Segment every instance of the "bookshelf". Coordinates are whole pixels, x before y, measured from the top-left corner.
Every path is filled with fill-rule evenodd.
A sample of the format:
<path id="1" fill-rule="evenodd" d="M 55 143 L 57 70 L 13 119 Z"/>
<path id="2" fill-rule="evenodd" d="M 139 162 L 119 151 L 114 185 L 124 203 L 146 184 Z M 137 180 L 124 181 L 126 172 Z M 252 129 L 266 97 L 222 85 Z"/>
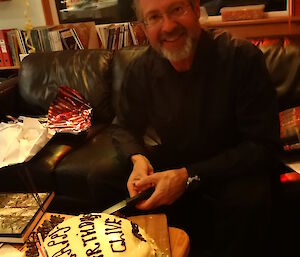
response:
<path id="1" fill-rule="evenodd" d="M 247 20 L 233 21 L 229 21 L 223 22 L 220 16 L 209 17 L 204 26 L 210 28 L 214 28 L 221 29 L 229 31 L 234 35 L 239 37 L 248 38 L 271 37 L 291 36 L 292 37 L 296 36 L 300 36 L 300 14 L 299 12 L 300 4 L 298 0 L 286 0 L 285 10 L 265 12 L 265 16 L 263 19 Z"/>
<path id="2" fill-rule="evenodd" d="M 0 67 L 0 70 L 17 70 L 21 67 L 19 66 L 7 66 L 3 67 Z"/>
<path id="3" fill-rule="evenodd" d="M 270 17 L 262 19 L 255 20 L 233 21 L 234 22 L 211 21 L 207 22 L 204 26 L 210 28 L 214 28 L 223 29 L 229 31 L 234 35 L 240 37 L 246 38 L 265 37 L 291 36 L 300 36 L 300 17 L 295 17 L 279 16 L 277 17 Z"/>

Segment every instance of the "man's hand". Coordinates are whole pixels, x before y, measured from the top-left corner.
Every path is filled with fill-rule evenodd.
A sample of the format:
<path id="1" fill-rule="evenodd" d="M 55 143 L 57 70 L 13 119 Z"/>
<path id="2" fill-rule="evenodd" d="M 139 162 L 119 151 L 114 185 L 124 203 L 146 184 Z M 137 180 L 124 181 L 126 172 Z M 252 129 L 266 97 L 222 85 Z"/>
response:
<path id="1" fill-rule="evenodd" d="M 136 183 L 140 180 L 154 173 L 153 168 L 149 161 L 145 156 L 139 154 L 135 155 L 134 155 L 130 158 L 133 163 L 133 169 L 127 183 L 127 187 L 130 195 L 131 197 L 137 194 L 142 191 L 143 191 L 152 186 L 151 184 L 142 186 L 140 187 L 136 187 Z"/>
<path id="2" fill-rule="evenodd" d="M 151 186 L 155 186 L 155 190 L 151 197 L 147 200 L 143 201 L 136 205 L 137 209 L 146 210 L 154 209 L 160 206 L 166 205 L 170 205 L 181 196 L 184 192 L 186 187 L 186 183 L 188 178 L 188 174 L 186 168 L 182 167 L 184 168 L 170 170 L 149 174 L 148 176 L 144 176 L 137 180 L 134 185 L 136 192 L 143 191 Z"/>

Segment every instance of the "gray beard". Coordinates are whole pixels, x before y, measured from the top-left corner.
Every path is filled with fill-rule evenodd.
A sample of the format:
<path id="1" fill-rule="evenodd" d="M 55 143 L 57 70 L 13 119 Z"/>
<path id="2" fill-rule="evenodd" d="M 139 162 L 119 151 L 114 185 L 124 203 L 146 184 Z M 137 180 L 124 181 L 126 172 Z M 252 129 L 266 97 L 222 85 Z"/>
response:
<path id="1" fill-rule="evenodd" d="M 187 58 L 191 55 L 194 49 L 194 46 L 193 41 L 191 37 L 188 37 L 186 41 L 184 46 L 180 50 L 174 51 L 173 52 L 165 49 L 164 47 L 161 47 L 161 54 L 167 59 L 171 62 L 177 62 Z"/>

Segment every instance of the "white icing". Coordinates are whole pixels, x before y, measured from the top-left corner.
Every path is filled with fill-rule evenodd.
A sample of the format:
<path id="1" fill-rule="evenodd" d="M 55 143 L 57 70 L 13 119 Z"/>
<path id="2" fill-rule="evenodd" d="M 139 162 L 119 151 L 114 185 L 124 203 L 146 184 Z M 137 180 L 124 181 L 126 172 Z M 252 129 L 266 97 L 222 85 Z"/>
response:
<path id="1" fill-rule="evenodd" d="M 156 256 L 157 247 L 154 242 L 146 233 L 142 228 L 138 227 L 139 232 L 139 236 L 134 235 L 132 232 L 132 225 L 129 220 L 112 215 L 101 213 L 98 214 L 82 215 L 71 218 L 66 220 L 54 228 L 44 240 L 44 244 L 49 256 L 50 257 L 135 257 L 152 257 Z"/>

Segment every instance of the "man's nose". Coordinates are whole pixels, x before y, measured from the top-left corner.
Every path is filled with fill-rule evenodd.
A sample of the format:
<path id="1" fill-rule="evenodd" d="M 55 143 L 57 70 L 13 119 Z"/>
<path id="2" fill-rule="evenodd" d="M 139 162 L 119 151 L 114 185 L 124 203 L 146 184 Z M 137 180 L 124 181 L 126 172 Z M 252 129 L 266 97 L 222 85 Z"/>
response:
<path id="1" fill-rule="evenodd" d="M 177 25 L 176 21 L 175 21 L 169 17 L 167 16 L 169 15 L 164 15 L 163 22 L 161 27 L 162 31 L 166 32 L 170 32 L 174 30 L 175 27 L 176 29 Z"/>

